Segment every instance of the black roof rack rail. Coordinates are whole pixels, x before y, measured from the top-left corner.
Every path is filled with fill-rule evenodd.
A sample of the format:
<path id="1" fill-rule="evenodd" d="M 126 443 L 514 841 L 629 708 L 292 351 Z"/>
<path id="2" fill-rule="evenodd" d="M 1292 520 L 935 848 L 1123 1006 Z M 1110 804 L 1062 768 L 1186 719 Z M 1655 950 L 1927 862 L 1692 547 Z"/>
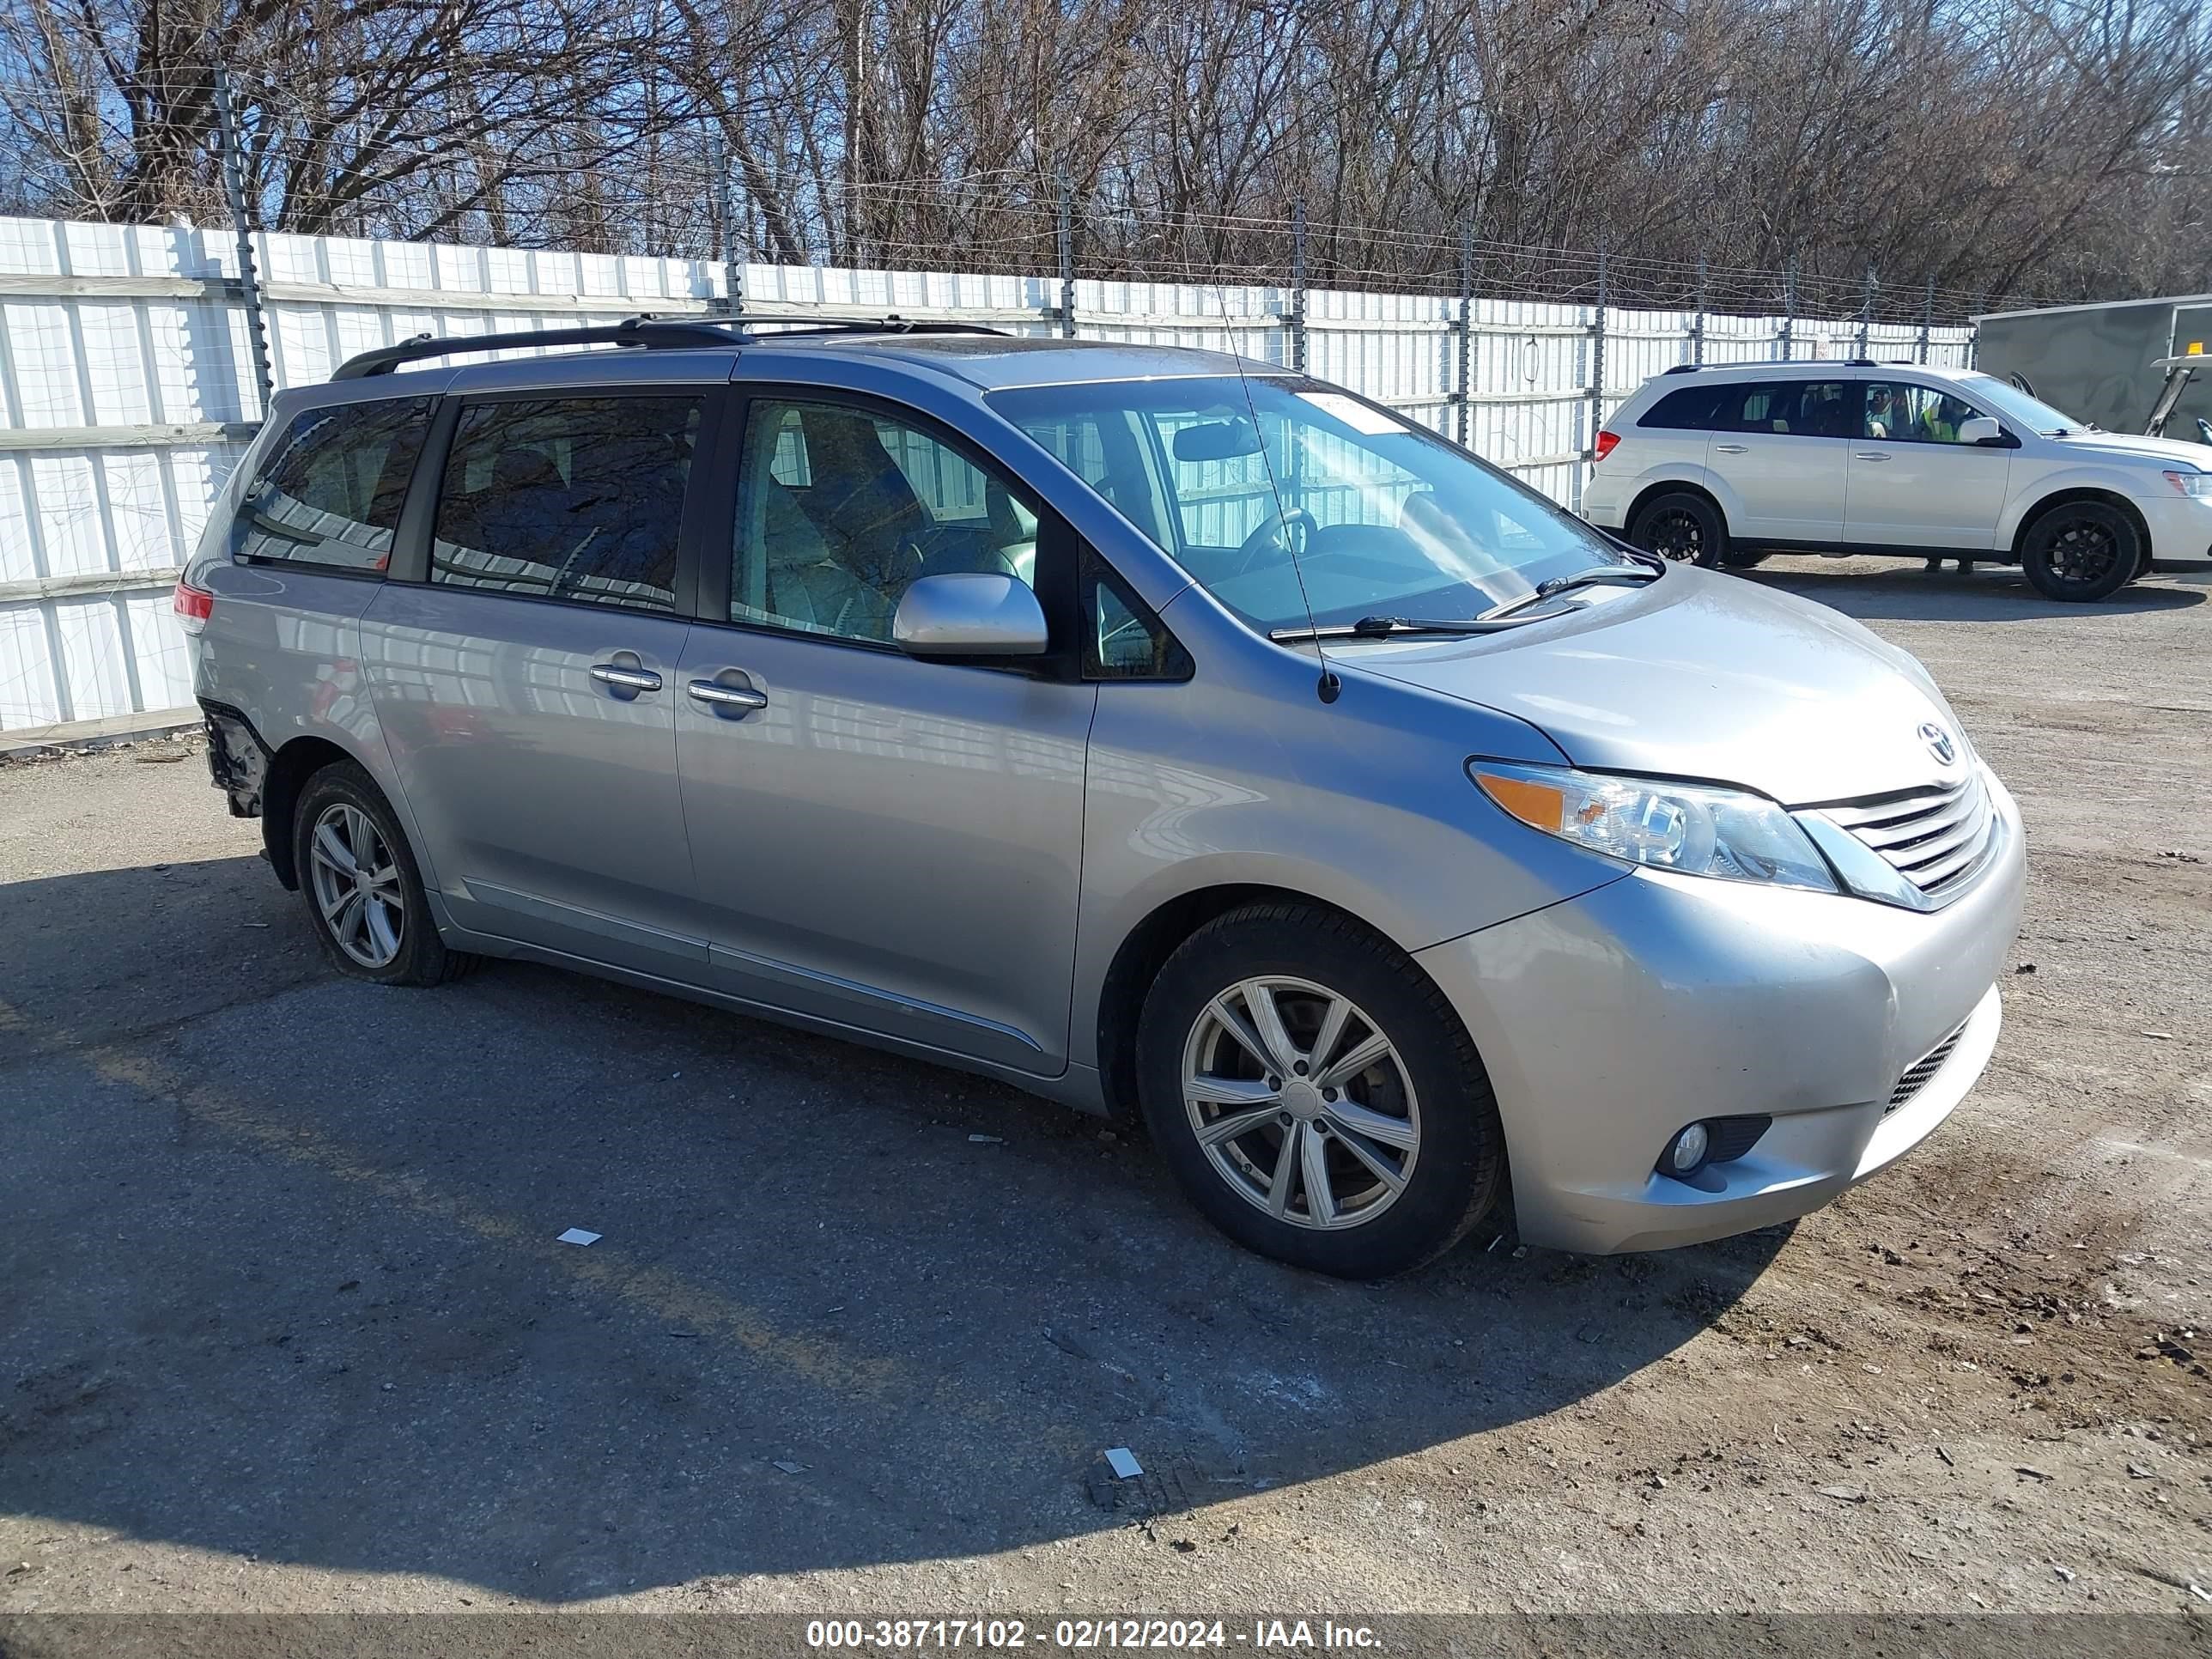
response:
<path id="1" fill-rule="evenodd" d="M 881 319 L 833 319 L 795 314 L 749 314 L 737 317 L 671 319 L 642 313 L 616 324 L 463 337 L 437 337 L 425 332 L 391 345 L 362 352 L 343 362 L 330 377 L 334 381 L 381 375 L 404 363 L 452 355 L 559 346 L 607 344 L 644 349 L 726 348 L 778 337 L 750 331 L 758 325 L 775 325 L 779 332 L 820 335 L 850 333 L 939 333 L 1002 335 L 1006 331 L 975 324 L 907 319 L 894 313 Z"/>
<path id="2" fill-rule="evenodd" d="M 1720 363 L 1694 364 L 1677 364 L 1662 371 L 1666 376 L 1704 372 L 1714 368 L 1759 368 L 1778 366 L 1813 368 L 1827 367 L 1873 368 L 1889 366 L 1917 367 L 1911 360 L 1895 359 L 1879 363 L 1872 358 L 1861 356 L 1847 360 L 1790 359 L 1748 360 Z"/>

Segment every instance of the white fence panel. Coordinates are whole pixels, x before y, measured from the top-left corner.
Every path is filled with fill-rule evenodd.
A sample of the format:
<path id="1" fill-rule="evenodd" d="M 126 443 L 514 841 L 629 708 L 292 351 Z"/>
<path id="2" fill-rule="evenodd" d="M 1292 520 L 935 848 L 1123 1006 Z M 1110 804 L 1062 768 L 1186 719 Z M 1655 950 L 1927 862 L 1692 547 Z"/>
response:
<path id="1" fill-rule="evenodd" d="M 235 240 L 228 229 L 115 226 L 0 218 L 0 733 L 184 709 L 191 699 L 185 652 L 167 593 L 261 415 L 247 317 L 238 294 Z M 1308 371 L 1361 392 L 1470 447 L 1561 503 L 1576 505 L 1597 424 L 1644 380 L 1695 356 L 1693 314 L 1611 309 L 1604 316 L 1603 387 L 1593 388 L 1599 332 L 1589 307 L 1483 298 L 1463 320 L 1455 298 L 1317 289 L 1304 295 L 1303 342 Z M 256 238 L 273 381 L 279 388 L 320 380 L 349 355 L 424 331 L 459 337 L 607 321 L 641 311 L 703 313 L 722 297 L 723 268 L 704 261 L 266 234 Z M 972 320 L 1044 337 L 1063 333 L 1059 282 L 1035 276 L 746 264 L 741 278 L 750 312 Z M 1083 280 L 1073 284 L 1076 334 L 1085 338 L 1212 348 L 1279 368 L 1297 361 L 1298 295 L 1289 288 Z M 1856 356 L 1856 320 L 1706 317 L 1703 360 L 1713 363 L 1775 358 Z M 1921 348 L 1917 328 L 1879 323 L 1868 331 L 1869 356 L 1911 360 Z M 1939 328 L 1928 343 L 1932 362 L 1970 362 L 1971 331 Z"/>

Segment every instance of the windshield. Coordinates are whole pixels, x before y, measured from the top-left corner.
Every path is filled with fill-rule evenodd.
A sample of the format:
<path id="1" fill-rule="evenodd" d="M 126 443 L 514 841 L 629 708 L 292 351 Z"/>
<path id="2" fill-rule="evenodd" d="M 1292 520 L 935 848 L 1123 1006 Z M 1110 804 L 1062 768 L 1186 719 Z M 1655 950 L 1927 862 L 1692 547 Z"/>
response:
<path id="1" fill-rule="evenodd" d="M 2051 436 L 2090 428 L 2090 423 L 2075 418 L 2000 379 L 1985 374 L 1967 377 L 1964 383 L 1972 396 L 1992 408 L 1999 416 L 2042 435 Z"/>
<path id="2" fill-rule="evenodd" d="M 1564 510 L 1437 436 L 1369 402 L 1316 380 L 1210 377 L 1025 388 L 992 394 L 990 404 L 1054 453 L 1223 604 L 1262 633 L 1312 620 L 1325 627 L 1380 615 L 1462 620 L 1531 593 L 1545 580 L 1630 560 Z"/>

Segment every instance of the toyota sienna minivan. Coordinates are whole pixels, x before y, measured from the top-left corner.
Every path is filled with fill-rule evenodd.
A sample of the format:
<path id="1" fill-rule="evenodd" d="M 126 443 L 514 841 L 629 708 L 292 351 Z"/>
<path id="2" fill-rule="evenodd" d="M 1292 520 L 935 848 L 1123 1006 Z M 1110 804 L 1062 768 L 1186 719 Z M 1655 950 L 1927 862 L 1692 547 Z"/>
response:
<path id="1" fill-rule="evenodd" d="M 2020 816 L 1920 665 L 1841 615 L 1790 596 L 1632 551 L 1389 409 L 1308 377 L 1199 350 L 1012 337 L 971 327 L 633 320 L 619 326 L 382 347 L 276 400 L 178 586 L 216 777 L 341 971 L 383 984 L 428 986 L 488 956 L 551 963 L 987 1074 L 1093 1112 L 1134 1111 L 1196 1206 L 1249 1248 L 1323 1273 L 1375 1277 L 1431 1258 L 1508 1202 L 1527 1242 L 1597 1253 L 1701 1241 L 1802 1216 L 1901 1157 L 1949 1115 L 1990 1060 L 2025 874 Z M 604 349 L 456 362 L 506 346 Z"/>

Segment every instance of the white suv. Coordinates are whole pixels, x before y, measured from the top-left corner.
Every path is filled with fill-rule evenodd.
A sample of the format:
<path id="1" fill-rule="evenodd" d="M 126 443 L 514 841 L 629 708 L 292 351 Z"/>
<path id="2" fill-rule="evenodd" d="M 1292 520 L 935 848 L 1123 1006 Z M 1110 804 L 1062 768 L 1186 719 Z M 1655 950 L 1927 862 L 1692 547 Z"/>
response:
<path id="1" fill-rule="evenodd" d="M 1752 565 L 1773 550 L 2018 562 L 2036 589 L 2054 600 L 2100 600 L 2159 563 L 2212 561 L 2212 449 L 2199 443 L 2104 433 L 1984 373 L 1857 361 L 1675 368 L 1646 383 L 1601 431 L 1582 509 L 1589 521 L 1668 557 L 1705 564 Z"/>

